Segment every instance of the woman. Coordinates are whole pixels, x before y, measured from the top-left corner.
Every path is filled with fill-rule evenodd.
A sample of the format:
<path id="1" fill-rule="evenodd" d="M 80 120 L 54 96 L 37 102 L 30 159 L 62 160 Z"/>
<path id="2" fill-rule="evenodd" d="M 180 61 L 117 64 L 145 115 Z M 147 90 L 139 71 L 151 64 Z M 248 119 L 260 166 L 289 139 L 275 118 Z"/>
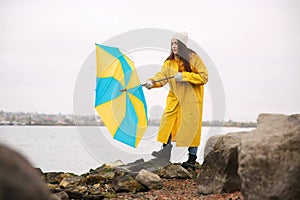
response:
<path id="1" fill-rule="evenodd" d="M 176 146 L 184 147 L 188 147 L 189 155 L 188 160 L 181 165 L 186 168 L 188 167 L 195 168 L 198 147 L 200 143 L 202 120 L 202 111 L 203 103 L 204 85 L 208 80 L 208 75 L 206 67 L 199 56 L 193 51 L 187 47 L 187 33 L 179 33 L 174 35 L 171 41 L 171 54 L 165 61 L 161 71 L 157 73 L 154 77 L 148 80 L 144 86 L 148 89 L 161 87 L 169 82 L 170 90 L 167 97 L 166 106 L 161 121 L 158 133 L 157 140 L 163 143 L 163 149 L 157 152 L 156 151 L 152 152 L 152 155 L 158 158 L 170 160 L 172 146 L 171 141 L 176 141 Z M 162 81 L 154 81 L 169 77 L 175 77 L 170 79 Z"/>

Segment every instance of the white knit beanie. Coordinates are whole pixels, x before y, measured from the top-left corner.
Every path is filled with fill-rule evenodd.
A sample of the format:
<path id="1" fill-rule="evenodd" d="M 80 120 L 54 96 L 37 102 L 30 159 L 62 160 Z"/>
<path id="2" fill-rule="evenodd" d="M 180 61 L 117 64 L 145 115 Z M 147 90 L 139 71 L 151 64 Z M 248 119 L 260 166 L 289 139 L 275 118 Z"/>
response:
<path id="1" fill-rule="evenodd" d="M 181 41 L 181 42 L 187 46 L 188 38 L 188 33 L 186 32 L 178 32 L 180 33 L 175 33 L 177 34 L 173 35 L 172 39 L 176 39 Z"/>

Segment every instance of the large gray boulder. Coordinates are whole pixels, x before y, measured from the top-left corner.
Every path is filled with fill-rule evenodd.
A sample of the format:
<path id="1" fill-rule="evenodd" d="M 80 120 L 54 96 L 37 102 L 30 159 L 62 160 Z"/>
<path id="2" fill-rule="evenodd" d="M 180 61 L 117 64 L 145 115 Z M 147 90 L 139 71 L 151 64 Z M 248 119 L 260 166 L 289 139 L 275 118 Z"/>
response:
<path id="1" fill-rule="evenodd" d="M 50 199 L 50 192 L 46 186 L 37 170 L 33 168 L 29 162 L 25 158 L 15 151 L 7 147 L 0 144 L 0 199 L 13 199 L 17 200 L 19 199 L 42 200 L 46 200 Z"/>
<path id="2" fill-rule="evenodd" d="M 289 200 L 300 199 L 300 115 L 292 115 L 288 116 L 284 115 L 264 114 L 260 114 L 258 120 L 258 125 L 257 129 L 250 132 L 242 137 L 239 156 L 239 167 L 238 172 L 242 181 L 242 194 L 245 199 L 280 200 L 280 199 Z"/>
<path id="3" fill-rule="evenodd" d="M 244 132 L 240 132 L 236 133 L 231 133 L 224 135 L 218 136 L 214 136 L 208 140 L 206 148 L 206 154 L 200 175 L 198 177 L 198 189 L 200 194 L 210 194 L 229 193 L 239 191 L 241 187 L 241 181 L 240 177 L 237 172 L 238 168 L 238 149 L 241 141 L 241 137 L 246 133 Z"/>

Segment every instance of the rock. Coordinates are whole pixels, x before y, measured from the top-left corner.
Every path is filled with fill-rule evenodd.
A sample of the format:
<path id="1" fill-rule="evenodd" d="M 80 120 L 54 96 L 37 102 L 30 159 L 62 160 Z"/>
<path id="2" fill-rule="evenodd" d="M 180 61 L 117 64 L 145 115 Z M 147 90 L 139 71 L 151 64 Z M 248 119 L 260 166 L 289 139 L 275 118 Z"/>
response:
<path id="1" fill-rule="evenodd" d="M 64 178 L 60 183 L 59 186 L 64 189 L 70 187 L 77 186 L 83 183 L 83 181 L 82 177 L 72 177 L 68 178 Z"/>
<path id="2" fill-rule="evenodd" d="M 215 145 L 221 136 L 225 136 L 223 135 L 214 135 L 212 136 L 206 141 L 204 151 L 204 157 L 206 157 L 210 151 L 211 152 L 213 150 Z M 234 137 L 241 138 L 243 134 L 247 133 L 249 132 L 231 132 L 233 133 L 228 133 L 225 135 L 230 135 Z"/>
<path id="3" fill-rule="evenodd" d="M 76 194 L 85 194 L 87 192 L 88 188 L 85 186 L 74 186 L 76 187 L 71 187 L 66 190 L 68 192 L 70 192 Z"/>
<path id="4" fill-rule="evenodd" d="M 146 170 L 141 170 L 135 178 L 136 180 L 144 185 L 150 189 L 155 189 L 153 190 L 161 189 L 163 186 L 161 178 L 156 174 L 153 173 Z"/>
<path id="5" fill-rule="evenodd" d="M 115 176 L 115 173 L 113 172 L 108 172 L 104 173 L 101 173 L 88 175 L 86 178 L 86 184 L 92 185 L 94 184 L 101 183 L 105 183 L 109 180 L 113 180 Z"/>
<path id="6" fill-rule="evenodd" d="M 68 194 L 64 191 L 56 193 L 55 193 L 51 195 L 51 200 L 69 200 L 69 198 Z"/>
<path id="7" fill-rule="evenodd" d="M 209 152 L 213 151 L 215 145 L 220 137 L 220 135 L 215 135 L 210 137 L 208 137 L 210 138 L 206 141 L 204 151 L 204 159 L 208 154 Z"/>
<path id="8" fill-rule="evenodd" d="M 56 178 L 56 181 L 59 185 L 64 178 L 78 177 L 78 176 L 72 173 L 61 173 L 63 174 L 59 174 Z"/>
<path id="9" fill-rule="evenodd" d="M 130 172 L 134 172 L 132 171 L 136 172 L 140 171 L 142 169 L 141 166 L 145 163 L 144 160 L 145 159 L 139 159 L 131 163 L 129 163 L 125 165 L 119 166 L 115 168 L 117 171 Z M 138 168 L 136 171 L 135 168 Z"/>
<path id="10" fill-rule="evenodd" d="M 102 184 L 97 183 L 99 184 L 95 184 L 90 188 L 89 189 L 89 193 L 93 195 L 99 195 L 101 192 L 101 187 L 100 189 L 101 185 Z"/>
<path id="11" fill-rule="evenodd" d="M 114 172 L 107 172 L 100 175 L 104 176 L 102 177 L 108 180 L 113 180 L 115 177 L 116 176 Z"/>
<path id="12" fill-rule="evenodd" d="M 258 128 L 243 136 L 241 142 L 241 150 L 239 156 L 239 168 L 238 172 L 242 180 L 242 193 L 245 199 L 262 199 L 266 200 L 285 199 L 300 199 L 300 119 L 300 115 L 289 115 L 291 116 L 282 115 L 260 114 L 258 120 Z"/>
<path id="13" fill-rule="evenodd" d="M 85 177 L 91 174 L 105 173 L 108 172 L 114 172 L 116 167 L 122 166 L 125 164 L 123 163 L 119 160 L 118 161 L 111 163 L 107 163 L 102 165 L 102 166 L 95 169 L 90 169 L 89 173 L 88 173 L 81 175 L 81 176 Z"/>
<path id="14" fill-rule="evenodd" d="M 182 165 L 176 164 L 171 164 L 164 168 L 155 172 L 156 173 L 160 176 L 164 178 L 172 179 L 174 178 L 181 179 L 185 179 L 192 178 L 192 174 L 186 169 L 181 166 Z"/>
<path id="15" fill-rule="evenodd" d="M 65 191 L 69 196 L 70 198 L 75 199 L 81 199 L 84 197 L 82 196 L 88 195 L 88 188 L 86 186 L 82 185 L 73 185 L 69 186 L 69 187 L 65 189 Z"/>
<path id="16" fill-rule="evenodd" d="M 44 177 L 46 182 L 48 183 L 55 184 L 59 184 L 62 179 L 59 181 L 58 178 L 60 175 L 65 174 L 62 172 L 47 172 L 49 173 L 44 173 Z"/>
<path id="17" fill-rule="evenodd" d="M 239 191 L 241 187 L 241 180 L 239 174 L 237 173 L 238 167 L 238 148 L 241 142 L 241 138 L 246 132 L 239 132 L 237 133 L 230 133 L 225 135 L 217 136 L 213 136 L 212 140 L 216 142 L 214 146 L 211 151 L 209 151 L 204 159 L 204 162 L 202 166 L 202 170 L 198 178 L 198 189 L 200 194 L 210 194 L 229 193 Z M 209 142 L 208 145 L 212 145 L 212 142 Z"/>
<path id="18" fill-rule="evenodd" d="M 60 186 L 57 184 L 48 183 L 48 188 L 49 188 L 51 192 L 56 193 L 61 192 L 62 191 L 62 187 L 61 189 Z"/>
<path id="19" fill-rule="evenodd" d="M 136 160 L 135 162 L 129 163 L 126 165 L 118 167 L 115 169 L 127 172 L 134 176 L 138 174 L 142 169 L 153 172 L 163 168 L 164 167 L 168 166 L 170 163 L 170 161 L 168 161 L 160 159 L 154 158 L 156 159 L 152 159 L 146 162 L 145 163 L 143 159 Z"/>
<path id="20" fill-rule="evenodd" d="M 124 175 L 126 176 L 121 176 L 116 178 L 113 182 L 113 187 L 116 192 L 135 192 L 144 191 L 146 190 L 145 186 L 144 186 L 141 184 L 131 176 L 129 175 Z"/>
<path id="21" fill-rule="evenodd" d="M 107 163 L 104 165 L 112 168 L 115 168 L 119 166 L 126 165 L 120 160 L 118 160 L 114 162 Z"/>
<path id="22" fill-rule="evenodd" d="M 42 200 L 50 200 L 50 192 L 43 181 L 36 169 L 31 166 L 31 165 L 25 158 L 15 151 L 5 146 L 0 145 L 0 199 L 19 199 Z"/>

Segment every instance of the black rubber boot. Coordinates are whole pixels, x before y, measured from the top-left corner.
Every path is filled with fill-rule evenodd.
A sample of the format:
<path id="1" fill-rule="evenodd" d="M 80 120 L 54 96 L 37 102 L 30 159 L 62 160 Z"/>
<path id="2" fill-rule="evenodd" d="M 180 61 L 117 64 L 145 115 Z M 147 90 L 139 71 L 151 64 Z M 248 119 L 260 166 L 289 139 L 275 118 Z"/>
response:
<path id="1" fill-rule="evenodd" d="M 159 151 L 153 151 L 151 155 L 160 159 L 167 160 L 169 161 L 171 157 L 172 144 L 167 144 L 162 146 L 164 147 Z"/>
<path id="2" fill-rule="evenodd" d="M 185 162 L 183 162 L 181 166 L 185 168 L 186 169 L 190 168 L 194 170 L 197 168 L 195 167 L 197 156 L 195 155 L 189 154 L 188 160 Z"/>

